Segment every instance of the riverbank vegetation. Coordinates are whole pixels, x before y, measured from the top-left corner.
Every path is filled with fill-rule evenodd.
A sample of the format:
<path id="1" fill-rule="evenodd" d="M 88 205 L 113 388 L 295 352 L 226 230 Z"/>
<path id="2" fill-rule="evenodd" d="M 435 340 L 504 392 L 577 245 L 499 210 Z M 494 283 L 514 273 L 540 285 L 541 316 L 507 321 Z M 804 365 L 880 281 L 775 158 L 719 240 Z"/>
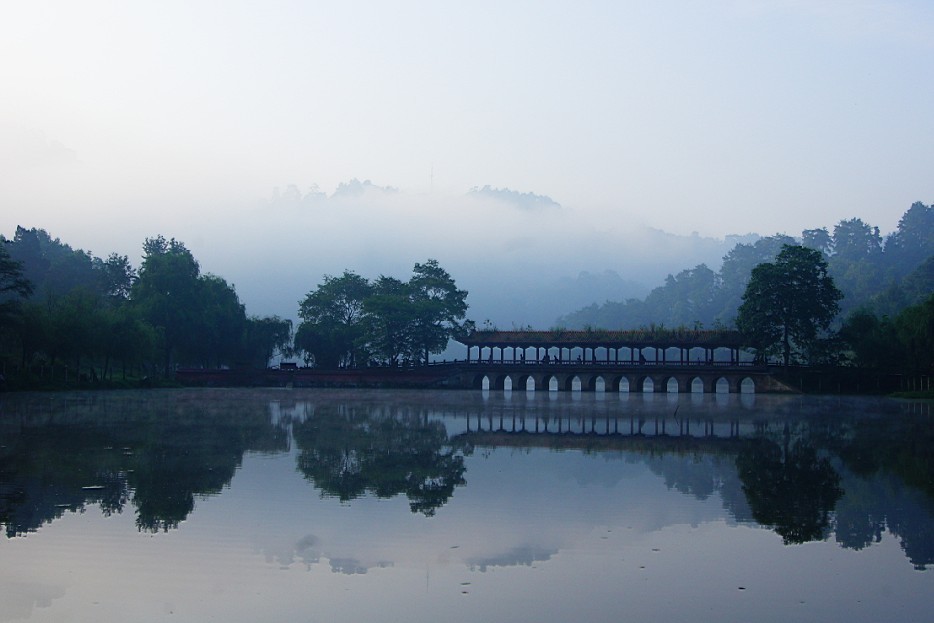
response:
<path id="1" fill-rule="evenodd" d="M 104 258 L 73 248 L 41 229 L 18 228 L 11 240 L 0 236 L 0 374 L 5 388 L 36 388 L 133 385 L 169 382 L 175 367 L 265 367 L 277 357 L 295 358 L 322 368 L 424 364 L 461 333 L 476 329 L 467 318 L 467 294 L 435 259 L 415 264 L 407 281 L 383 274 L 372 280 L 347 270 L 340 276 L 328 275 L 298 303 L 299 324 L 294 333 L 290 319 L 248 315 L 233 286 L 220 276 L 206 273 L 183 242 L 158 236 L 144 240 L 141 266 L 133 267 L 127 256 L 113 253 Z M 733 247 L 717 273 L 703 265 L 672 275 L 645 299 L 596 304 L 559 320 L 556 329 L 741 328 L 761 360 L 849 367 L 903 374 L 917 380 L 905 385 L 913 391 L 929 391 L 934 367 L 934 207 L 916 202 L 904 213 L 895 232 L 883 237 L 878 229 L 856 218 L 842 221 L 831 231 L 825 228 L 805 230 L 799 239 L 780 234 Z M 774 314 L 785 302 L 802 308 L 784 319 Z M 802 275 L 814 277 L 814 288 L 797 291 Z M 815 269 L 794 274 L 793 266 Z"/>
<path id="2" fill-rule="evenodd" d="M 748 337 L 749 344 L 761 358 L 816 365 L 839 365 L 904 374 L 914 379 L 908 384 L 920 391 L 929 388 L 934 371 L 934 206 L 916 202 L 902 215 L 896 231 L 883 237 L 878 229 L 857 218 L 843 220 L 834 227 L 805 230 L 798 239 L 782 234 L 761 238 L 754 243 L 736 245 L 724 258 L 719 272 L 702 264 L 670 276 L 645 298 L 595 304 L 560 318 L 557 326 L 572 329 L 588 328 L 625 329 L 641 326 L 730 327 L 738 324 Z M 807 256 L 814 280 L 821 276 L 821 286 L 797 291 L 802 285 L 800 276 L 774 268 L 787 263 L 780 258 L 790 247 L 794 256 Z M 781 320 L 776 317 L 777 311 L 802 308 Z"/>
<path id="3" fill-rule="evenodd" d="M 263 366 L 274 354 L 291 348 L 291 322 L 280 318 L 248 316 L 233 286 L 217 275 L 201 273 L 199 264 L 182 242 L 158 237 L 145 239 L 143 261 L 137 270 L 126 257 L 114 253 L 103 259 L 73 248 L 42 230 L 18 227 L 14 238 L 0 243 L 0 285 L 3 295 L 0 317 L 0 373 L 7 388 L 49 388 L 79 386 L 120 386 L 158 383 L 169 380 L 172 366 L 183 364 L 209 367 L 242 365 Z"/>

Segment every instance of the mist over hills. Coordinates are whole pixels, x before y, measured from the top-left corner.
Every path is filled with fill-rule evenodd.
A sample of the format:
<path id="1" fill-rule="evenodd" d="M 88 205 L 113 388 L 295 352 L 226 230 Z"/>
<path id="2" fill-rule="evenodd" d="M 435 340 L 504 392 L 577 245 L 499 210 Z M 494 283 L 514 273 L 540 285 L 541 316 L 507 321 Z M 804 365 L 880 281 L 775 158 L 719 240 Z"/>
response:
<path id="1" fill-rule="evenodd" d="M 697 235 L 681 236 L 642 225 L 621 209 L 619 220 L 600 222 L 547 196 L 487 186 L 473 188 L 465 194 L 414 193 L 355 179 L 339 185 L 330 196 L 314 186 L 304 193 L 292 184 L 264 204 L 229 216 L 221 236 L 205 234 L 212 226 L 197 219 L 181 226 L 194 232 L 190 239 L 183 233 L 168 234 L 187 241 L 206 271 L 219 273 L 233 283 L 250 311 L 294 318 L 298 300 L 319 284 L 324 274 L 337 275 L 347 269 L 369 278 L 407 275 L 414 263 L 435 257 L 469 293 L 469 317 L 480 323 L 487 320 L 502 328 L 525 326 L 548 329 L 561 316 L 592 303 L 644 296 L 670 273 L 700 262 L 717 267 L 725 253 L 739 241 L 756 240 L 756 233 L 719 239 Z"/>
<path id="2" fill-rule="evenodd" d="M 133 222 L 105 229 L 84 221 L 20 223 L 24 228 L 40 228 L 73 247 L 104 258 L 111 252 L 128 255 L 133 266 L 140 264 L 143 239 L 159 235 L 180 240 L 189 247 L 205 272 L 221 276 L 233 285 L 249 313 L 297 319 L 298 301 L 320 284 L 324 275 L 338 275 L 348 269 L 370 279 L 383 274 L 404 278 L 416 263 L 435 257 L 468 293 L 469 318 L 503 328 L 520 327 L 549 328 L 561 317 L 588 305 L 645 296 L 669 274 L 702 262 L 714 268 L 737 242 L 756 240 L 757 234 L 717 238 L 695 235 L 681 236 L 646 226 L 621 206 L 617 218 L 607 220 L 540 194 L 484 185 L 459 193 L 418 193 L 355 178 L 339 184 L 330 194 L 313 184 L 302 190 L 293 183 L 274 190 L 267 200 L 229 205 L 220 219 L 214 210 L 189 209 L 182 218 L 170 218 L 173 209 L 147 211 Z M 13 232 L 0 232 L 11 239 Z"/>
<path id="3" fill-rule="evenodd" d="M 160 213 L 140 218 L 133 228 L 119 232 L 89 224 L 86 229 L 59 228 L 56 223 L 23 223 L 23 227 L 39 227 L 69 244 L 103 257 L 113 251 L 128 255 L 132 264 L 139 265 L 143 238 L 161 235 L 185 242 L 199 262 L 203 272 L 217 274 L 233 285 L 249 313 L 297 319 L 298 301 L 321 283 L 324 275 L 339 275 L 346 269 L 372 280 L 381 275 L 405 278 L 415 263 L 434 258 L 454 277 L 459 287 L 468 290 L 469 317 L 482 326 L 486 321 L 500 329 L 590 324 L 603 317 L 576 313 L 588 307 L 609 313 L 613 304 L 643 298 L 673 278 L 702 264 L 715 273 L 721 270 L 724 257 L 739 244 L 752 245 L 763 238 L 757 233 L 723 236 L 679 235 L 648 226 L 639 221 L 637 209 L 621 204 L 616 217 L 608 219 L 544 195 L 485 185 L 460 193 L 414 192 L 355 178 L 339 184 L 330 194 L 312 184 L 303 192 L 296 184 L 277 189 L 266 200 L 229 206 L 220 220 L 212 210 L 192 210 L 183 218 L 167 219 Z M 831 223 L 812 223 L 816 227 L 828 227 Z"/>

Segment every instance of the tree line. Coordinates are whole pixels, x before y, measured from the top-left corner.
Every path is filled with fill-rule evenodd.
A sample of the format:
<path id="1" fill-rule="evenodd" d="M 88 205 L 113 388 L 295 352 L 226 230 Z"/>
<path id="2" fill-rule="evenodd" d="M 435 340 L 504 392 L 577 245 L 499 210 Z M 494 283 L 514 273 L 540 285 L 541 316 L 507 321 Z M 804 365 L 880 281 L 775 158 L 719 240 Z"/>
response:
<path id="1" fill-rule="evenodd" d="M 322 283 L 299 302 L 300 323 L 293 336 L 292 321 L 275 316 L 248 316 L 233 286 L 220 276 L 202 272 L 199 263 L 183 242 L 158 236 L 144 239 L 141 265 L 134 269 L 127 256 L 113 253 L 104 259 L 71 247 L 43 230 L 18 227 L 12 240 L 0 237 L 0 371 L 9 386 L 25 387 L 132 382 L 170 377 L 175 367 L 266 367 L 274 357 L 299 357 L 309 365 L 330 368 L 345 366 L 422 364 L 446 348 L 451 337 L 472 329 L 474 323 L 465 320 L 467 292 L 458 288 L 450 274 L 433 259 L 415 265 L 409 281 L 382 275 L 372 282 L 348 270 L 338 277 L 325 275 Z"/>
<path id="2" fill-rule="evenodd" d="M 450 339 L 473 329 L 473 322 L 465 319 L 467 308 L 467 292 L 458 288 L 452 276 L 434 260 L 430 259 L 424 263 L 415 263 L 410 279 L 404 282 L 394 277 L 381 275 L 373 282 L 349 270 L 338 277 L 326 275 L 321 285 L 306 296 L 300 303 L 299 315 L 302 320 L 296 332 L 294 343 L 296 351 L 302 353 L 306 362 L 325 367 L 372 365 L 428 364 L 430 355 L 442 352 L 447 346 Z"/>
<path id="3" fill-rule="evenodd" d="M 653 290 L 645 299 L 595 304 L 558 320 L 560 325 L 572 328 L 695 327 L 737 327 L 760 360 L 779 360 L 786 365 L 793 363 L 842 365 L 927 376 L 934 374 L 934 207 L 916 201 L 901 217 L 897 230 L 883 239 L 878 229 L 858 219 L 842 220 L 831 232 L 824 228 L 803 231 L 799 240 L 782 234 L 760 239 L 751 244 L 738 244 L 725 257 L 719 273 L 702 264 L 668 277 L 665 284 Z"/>
<path id="4" fill-rule="evenodd" d="M 660 324 L 667 326 L 732 326 L 754 267 L 762 263 L 774 261 L 784 245 L 799 245 L 819 251 L 827 262 L 829 273 L 844 297 L 840 300 L 840 313 L 843 318 L 858 309 L 866 309 L 876 314 L 893 316 L 907 306 L 921 303 L 934 289 L 934 207 L 916 201 L 900 218 L 896 231 L 883 238 L 879 229 L 858 218 L 842 220 L 831 230 L 824 228 L 804 230 L 798 238 L 783 234 L 763 237 L 751 243 L 739 243 L 724 256 L 720 270 L 716 272 L 703 263 L 671 275 L 644 298 L 596 303 L 559 318 L 556 324 L 569 328 L 601 327 L 611 329 L 621 329 Z"/>
<path id="5" fill-rule="evenodd" d="M 467 317 L 467 292 L 458 288 L 452 276 L 433 259 L 415 265 L 407 282 L 384 274 L 372 281 L 346 269 L 341 276 L 328 275 L 298 303 L 301 322 L 293 334 L 291 320 L 247 315 L 232 283 L 202 270 L 183 242 L 158 236 L 144 240 L 142 263 L 135 269 L 126 257 L 112 252 L 105 260 L 71 247 L 41 230 L 18 227 L 12 240 L 0 237 L 0 372 L 7 383 L 23 387 L 81 381 L 98 383 L 170 377 L 173 367 L 266 367 L 275 356 L 301 358 L 306 364 L 325 368 L 427 364 L 432 354 L 442 353 L 451 339 L 476 329 Z M 717 273 L 702 265 L 670 277 L 645 299 L 591 306 L 558 321 L 567 328 L 739 327 L 759 359 L 786 363 L 845 364 L 881 370 L 931 375 L 934 353 L 934 207 L 915 202 L 900 219 L 897 231 L 886 237 L 859 219 L 842 220 L 834 229 L 805 230 L 799 240 L 780 234 L 733 247 Z"/>
<path id="6" fill-rule="evenodd" d="M 134 269 L 127 256 L 111 253 L 105 260 L 73 248 L 43 230 L 18 227 L 12 240 L 0 239 L 0 372 L 9 385 L 24 387 L 67 385 L 79 382 L 101 384 L 168 377 L 174 365 L 221 366 L 265 366 L 273 355 L 291 349 L 291 321 L 274 316 L 248 316 L 233 286 L 219 276 L 201 272 L 198 261 L 182 242 L 158 236 L 144 240 L 142 265 Z"/>

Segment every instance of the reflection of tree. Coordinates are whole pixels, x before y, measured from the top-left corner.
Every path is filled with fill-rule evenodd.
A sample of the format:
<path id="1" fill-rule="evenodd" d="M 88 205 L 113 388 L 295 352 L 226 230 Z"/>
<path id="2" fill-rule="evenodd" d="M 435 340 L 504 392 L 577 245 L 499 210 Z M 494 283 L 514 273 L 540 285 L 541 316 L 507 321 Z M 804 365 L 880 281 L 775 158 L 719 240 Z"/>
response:
<path id="1" fill-rule="evenodd" d="M 934 500 L 934 453 L 930 452 L 934 444 L 934 415 L 891 418 L 884 422 L 874 418 L 863 418 L 851 423 L 845 435 L 839 434 L 829 440 L 828 445 L 837 451 L 847 466 L 858 474 L 868 477 L 880 472 L 897 474 L 907 485 L 920 489 L 930 498 Z"/>
<path id="2" fill-rule="evenodd" d="M 369 492 L 383 499 L 404 493 L 409 500 L 411 510 L 430 516 L 450 498 L 456 486 L 466 484 L 463 475 L 465 470 L 463 449 L 450 445 L 444 423 L 417 418 L 375 417 L 365 409 L 345 411 L 334 408 L 322 410 L 294 427 L 294 435 L 301 452 L 298 459 L 298 469 L 325 494 L 334 496 L 345 502 Z"/>
<path id="3" fill-rule="evenodd" d="M 52 421 L 31 422 L 28 417 L 2 430 L 3 445 L 0 449 L 0 521 L 9 537 L 30 532 L 70 511 L 80 511 L 96 503 L 104 515 L 121 513 L 130 499 L 137 510 L 137 527 L 148 532 L 174 528 L 191 513 L 196 497 L 217 493 L 229 483 L 246 450 L 286 449 L 287 428 L 271 424 L 265 403 L 214 401 L 187 402 L 170 396 L 128 397 L 91 400 L 70 411 L 65 407 L 51 416 Z"/>
<path id="4" fill-rule="evenodd" d="M 130 479 L 130 486 L 134 488 L 133 501 L 137 510 L 137 525 L 142 531 L 156 532 L 176 528 L 193 511 L 195 495 L 217 494 L 232 478 L 243 451 L 235 446 L 224 448 L 225 439 L 213 439 L 194 438 L 194 446 L 200 446 L 195 453 L 180 451 L 179 447 L 172 445 L 172 437 L 166 446 L 151 448 L 135 461 L 136 467 Z M 219 437 L 223 437 L 226 431 L 219 431 Z"/>
<path id="5" fill-rule="evenodd" d="M 752 440 L 736 459 L 737 468 L 754 518 L 761 524 L 772 527 L 784 540 L 785 544 L 806 542 L 825 538 L 829 525 L 830 514 L 843 491 L 839 486 L 840 478 L 826 458 L 819 457 L 815 449 L 801 440 L 790 443 L 787 428 L 783 446 L 763 438 Z"/>
<path id="6" fill-rule="evenodd" d="M 119 467 L 119 461 L 108 448 L 113 447 L 113 438 L 108 431 L 94 428 L 50 425 L 40 429 L 24 429 L 10 427 L 2 432 L 3 444 L 0 451 L 0 521 L 9 537 L 29 532 L 69 512 L 81 511 L 89 504 L 98 503 L 104 514 L 120 513 L 127 498 L 124 470 Z"/>
<path id="7" fill-rule="evenodd" d="M 837 540 L 844 546 L 858 549 L 879 541 L 886 527 L 897 538 L 909 559 L 919 570 L 934 563 L 934 534 L 931 530 L 931 519 L 934 515 L 934 454 L 930 449 L 934 444 L 934 418 L 930 415 L 914 415 L 910 417 L 864 418 L 850 421 L 843 434 L 834 435 L 827 443 L 840 457 L 847 471 L 855 475 L 847 480 L 847 495 L 836 519 Z"/>

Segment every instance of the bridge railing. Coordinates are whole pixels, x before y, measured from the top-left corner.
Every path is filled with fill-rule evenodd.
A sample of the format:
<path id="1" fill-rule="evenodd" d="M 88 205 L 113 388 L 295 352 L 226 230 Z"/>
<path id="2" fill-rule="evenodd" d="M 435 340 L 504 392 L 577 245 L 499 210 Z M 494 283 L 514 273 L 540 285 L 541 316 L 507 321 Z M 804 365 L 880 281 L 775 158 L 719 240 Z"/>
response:
<path id="1" fill-rule="evenodd" d="M 463 360 L 457 359 L 451 360 L 433 361 L 428 364 L 434 366 L 440 365 L 515 366 L 544 367 L 578 367 L 583 366 L 590 367 L 594 366 L 601 367 L 734 367 L 738 366 L 747 367 L 760 367 L 764 364 L 753 361 L 742 361 L 738 362 L 720 361 L 657 361 L 653 360 L 641 361 L 597 361 L 571 360 L 551 361 L 512 359 L 497 359 L 479 359 Z"/>

